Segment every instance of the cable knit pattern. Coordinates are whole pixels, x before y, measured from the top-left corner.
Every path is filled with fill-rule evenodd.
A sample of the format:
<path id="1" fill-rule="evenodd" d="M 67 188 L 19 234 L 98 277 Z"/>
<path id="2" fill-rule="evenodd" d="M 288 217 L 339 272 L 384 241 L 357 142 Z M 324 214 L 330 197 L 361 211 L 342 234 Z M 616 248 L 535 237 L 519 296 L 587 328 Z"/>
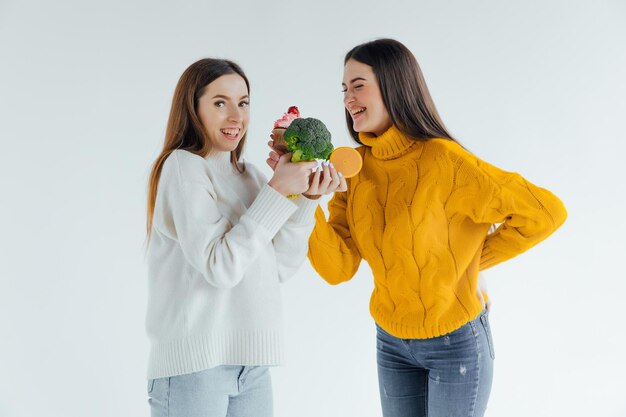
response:
<path id="1" fill-rule="evenodd" d="M 309 241 L 309 258 L 319 274 L 332 285 L 347 281 L 355 275 L 362 258 L 368 262 L 374 274 L 375 287 L 370 304 L 370 311 L 376 322 L 388 332 L 400 338 L 426 338 L 435 337 L 454 331 L 477 316 L 482 308 L 477 292 L 478 272 L 521 254 L 553 233 L 565 220 L 567 213 L 561 201 L 551 193 L 528 182 L 518 174 L 504 171 L 477 158 L 455 142 L 446 139 L 412 140 L 393 126 L 379 137 L 363 134 L 359 136 L 364 146 L 357 148 L 364 160 L 363 170 L 350 180 L 347 193 L 336 193 L 329 203 L 329 219 L 319 207 L 316 213 L 316 225 Z M 490 225 L 500 223 L 499 229 L 488 236 Z"/>

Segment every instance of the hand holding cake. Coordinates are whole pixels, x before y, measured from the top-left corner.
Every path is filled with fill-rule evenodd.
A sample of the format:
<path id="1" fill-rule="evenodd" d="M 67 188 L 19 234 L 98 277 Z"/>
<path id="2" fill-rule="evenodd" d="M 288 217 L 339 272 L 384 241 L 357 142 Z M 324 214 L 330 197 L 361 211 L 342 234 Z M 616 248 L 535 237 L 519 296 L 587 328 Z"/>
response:
<path id="1" fill-rule="evenodd" d="M 331 134 L 321 120 L 314 118 L 301 118 L 299 110 L 296 106 L 291 106 L 283 116 L 275 121 L 271 136 L 273 140 L 272 148 L 280 154 L 292 152 L 292 162 L 319 160 L 329 160 L 345 178 L 350 178 L 358 173 L 362 166 L 362 159 L 360 155 L 354 148 L 346 147 L 334 148 L 331 141 Z"/>
<path id="2" fill-rule="evenodd" d="M 282 117 L 278 119 L 274 122 L 274 127 L 270 136 L 274 142 L 274 148 L 279 151 L 283 153 L 287 152 L 286 142 L 284 140 L 284 134 L 286 130 L 295 119 L 300 118 L 300 114 L 298 108 L 295 106 L 291 106 L 286 113 L 284 113 Z"/>

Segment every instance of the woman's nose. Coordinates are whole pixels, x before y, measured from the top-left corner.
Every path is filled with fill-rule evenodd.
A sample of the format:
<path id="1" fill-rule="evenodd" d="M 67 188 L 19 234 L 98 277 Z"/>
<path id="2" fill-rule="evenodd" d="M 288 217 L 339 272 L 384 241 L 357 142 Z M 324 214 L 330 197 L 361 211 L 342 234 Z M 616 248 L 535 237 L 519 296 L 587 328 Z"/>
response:
<path id="1" fill-rule="evenodd" d="M 344 96 L 344 104 L 347 105 L 355 100 L 354 95 L 349 92 L 345 92 L 347 93 Z"/>
<path id="2" fill-rule="evenodd" d="M 243 109 L 239 107 L 236 107 L 229 112 L 229 120 L 235 122 L 239 122 L 244 119 L 243 118 Z"/>

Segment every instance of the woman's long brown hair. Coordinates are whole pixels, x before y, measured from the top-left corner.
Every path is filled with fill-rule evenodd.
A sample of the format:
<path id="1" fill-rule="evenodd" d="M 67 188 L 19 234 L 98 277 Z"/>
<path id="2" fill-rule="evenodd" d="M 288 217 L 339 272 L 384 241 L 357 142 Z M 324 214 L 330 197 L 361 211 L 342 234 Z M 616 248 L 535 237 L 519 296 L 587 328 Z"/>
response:
<path id="1" fill-rule="evenodd" d="M 415 140 L 427 140 L 433 138 L 443 138 L 456 141 L 447 130 L 438 113 L 416 59 L 409 49 L 401 43 L 392 39 L 379 39 L 356 46 L 346 54 L 344 64 L 352 59 L 372 67 L 379 86 L 384 104 L 390 116 L 392 122 L 402 133 Z M 345 113 L 348 130 L 356 142 L 360 143 L 357 132 L 353 129 L 353 123 L 351 115 L 346 108 Z"/>
<path id="2" fill-rule="evenodd" d="M 211 143 L 197 113 L 198 100 L 203 94 L 206 87 L 212 82 L 223 75 L 236 73 L 244 79 L 249 93 L 250 89 L 249 82 L 242 69 L 234 62 L 227 60 L 207 58 L 197 61 L 186 69 L 179 80 L 175 90 L 166 130 L 164 145 L 161 152 L 152 165 L 148 189 L 147 216 L 147 234 L 149 239 L 151 234 L 154 211 L 159 180 L 162 168 L 165 161 L 173 151 L 179 149 L 188 151 L 203 157 L 207 156 L 211 150 Z M 235 150 L 231 152 L 231 162 L 239 172 L 245 171 L 245 167 L 238 162 L 245 144 L 246 136 L 245 134 Z"/>

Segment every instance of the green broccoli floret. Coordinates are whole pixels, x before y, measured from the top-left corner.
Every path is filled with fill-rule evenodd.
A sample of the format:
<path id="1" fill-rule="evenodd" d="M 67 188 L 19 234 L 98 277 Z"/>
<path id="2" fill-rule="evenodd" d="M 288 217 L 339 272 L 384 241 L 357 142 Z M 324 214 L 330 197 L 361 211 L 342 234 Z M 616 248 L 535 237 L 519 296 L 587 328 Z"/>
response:
<path id="1" fill-rule="evenodd" d="M 331 134 L 326 127 L 323 122 L 315 118 L 299 118 L 292 121 L 290 125 L 284 133 L 284 139 L 287 144 L 288 151 L 293 153 L 291 162 L 309 161 L 316 159 L 328 159 L 334 148 L 331 142 Z"/>

